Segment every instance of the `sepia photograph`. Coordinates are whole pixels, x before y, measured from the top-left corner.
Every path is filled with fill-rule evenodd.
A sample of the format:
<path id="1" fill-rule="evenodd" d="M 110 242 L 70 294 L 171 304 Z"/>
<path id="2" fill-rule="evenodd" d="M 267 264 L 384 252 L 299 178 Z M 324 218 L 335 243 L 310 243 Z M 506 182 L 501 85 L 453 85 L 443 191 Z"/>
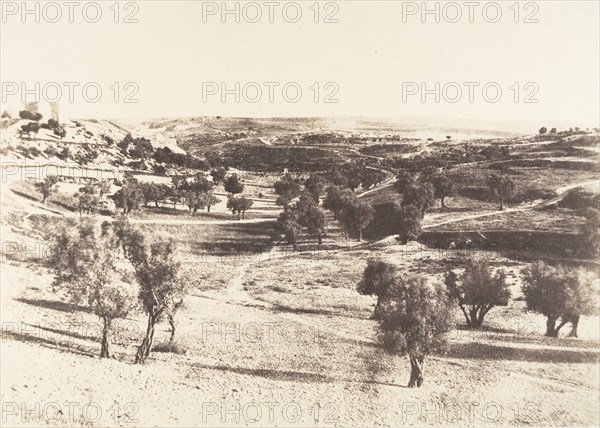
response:
<path id="1" fill-rule="evenodd" d="M 0 427 L 16 427 L 600 427 L 600 0 L 399 1 L 395 0 L 200 1 L 192 0 L 0 1 Z"/>

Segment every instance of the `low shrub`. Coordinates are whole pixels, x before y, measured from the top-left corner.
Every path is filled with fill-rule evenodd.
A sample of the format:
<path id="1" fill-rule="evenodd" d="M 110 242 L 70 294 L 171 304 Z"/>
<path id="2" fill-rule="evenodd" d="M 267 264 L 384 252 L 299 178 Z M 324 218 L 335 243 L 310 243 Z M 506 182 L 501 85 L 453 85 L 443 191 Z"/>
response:
<path id="1" fill-rule="evenodd" d="M 580 210 L 586 208 L 600 208 L 600 195 L 594 193 L 586 190 L 580 187 L 569 191 L 562 200 L 557 203 L 560 208 L 567 208 L 576 210 Z"/>
<path id="2" fill-rule="evenodd" d="M 152 350 L 154 352 L 173 353 L 177 355 L 185 355 L 187 352 L 187 348 L 186 348 L 178 342 L 174 341 L 175 342 L 160 342 L 155 345 Z"/>
<path id="3" fill-rule="evenodd" d="M 490 191 L 488 187 L 478 186 L 465 186 L 467 187 L 462 187 L 457 190 L 457 193 L 462 196 L 472 199 L 486 202 L 494 199 L 494 196 L 490 194 Z"/>
<path id="4" fill-rule="evenodd" d="M 539 200 L 546 200 L 554 198 L 558 196 L 554 190 L 546 189 L 541 189 L 531 188 L 520 192 L 508 199 L 508 202 L 515 203 L 519 203 L 532 201 Z"/>

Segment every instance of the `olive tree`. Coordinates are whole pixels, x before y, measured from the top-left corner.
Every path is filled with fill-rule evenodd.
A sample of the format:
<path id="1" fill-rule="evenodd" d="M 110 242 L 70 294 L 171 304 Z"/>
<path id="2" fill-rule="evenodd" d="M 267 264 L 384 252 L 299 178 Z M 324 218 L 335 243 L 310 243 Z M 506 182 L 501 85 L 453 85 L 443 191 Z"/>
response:
<path id="1" fill-rule="evenodd" d="M 251 208 L 253 204 L 252 200 L 245 197 L 229 197 L 227 203 L 227 208 L 231 210 L 234 215 L 237 213 L 239 221 L 241 214 L 245 219 L 245 212 Z"/>
<path id="2" fill-rule="evenodd" d="M 445 282 L 449 295 L 458 305 L 464 315 L 467 325 L 472 328 L 478 328 L 483 324 L 484 318 L 491 309 L 496 306 L 507 306 L 511 295 L 509 287 L 506 281 L 506 272 L 500 269 L 493 274 L 487 262 L 469 260 L 466 264 L 464 271 L 461 276 L 450 269 L 445 275 Z"/>
<path id="3" fill-rule="evenodd" d="M 57 190 L 58 177 L 50 175 L 40 182 L 35 182 L 35 187 L 42 195 L 42 203 L 47 204 L 47 198 L 53 193 Z"/>
<path id="4" fill-rule="evenodd" d="M 332 185 L 327 188 L 327 192 L 326 197 L 323 202 L 323 206 L 324 208 L 332 211 L 333 213 L 334 220 L 337 220 L 339 215 L 343 208 L 347 205 L 347 201 L 355 196 L 350 189 L 343 189 L 340 187 Z"/>
<path id="5" fill-rule="evenodd" d="M 135 180 L 130 180 L 124 184 L 121 189 L 111 196 L 114 201 L 117 208 L 122 208 L 124 215 L 128 215 L 133 211 L 138 209 L 141 203 L 144 199 L 144 194 L 141 185 Z"/>
<path id="6" fill-rule="evenodd" d="M 140 231 L 132 228 L 128 228 L 124 244 L 127 248 L 127 256 L 134 268 L 136 277 L 139 284 L 139 299 L 148 317 L 147 328 L 145 336 L 137 351 L 135 360 L 135 364 L 143 364 L 151 352 L 156 324 L 165 317 L 175 313 L 177 307 L 181 306 L 189 290 L 189 283 L 182 273 L 180 264 L 175 260 L 173 243 L 169 242 L 159 242 L 148 245 Z"/>
<path id="7" fill-rule="evenodd" d="M 397 271 L 396 266 L 392 264 L 376 259 L 369 259 L 361 280 L 358 285 L 357 290 L 361 295 L 377 296 L 377 301 L 371 319 L 379 319 L 380 313 L 384 299 L 389 288 L 395 283 Z"/>
<path id="8" fill-rule="evenodd" d="M 400 170 L 397 175 L 396 178 L 395 186 L 398 192 L 403 193 L 409 186 L 414 186 L 417 182 L 416 174 L 410 172 L 405 170 Z"/>
<path id="9" fill-rule="evenodd" d="M 402 201 L 402 207 L 412 205 L 416 207 L 420 214 L 420 218 L 423 218 L 427 210 L 433 206 L 435 198 L 435 193 L 433 185 L 427 182 L 423 184 L 417 184 L 408 186 L 404 191 L 404 195 Z"/>
<path id="10" fill-rule="evenodd" d="M 53 284 L 54 288 L 66 291 L 71 300 L 79 304 L 84 303 L 97 316 L 102 320 L 101 358 L 110 358 L 110 344 L 109 337 L 111 325 L 115 319 L 125 318 L 135 305 L 135 288 L 131 286 L 131 282 L 127 273 L 118 267 L 118 255 L 116 251 L 118 238 L 110 227 L 106 228 L 99 228 L 93 221 L 87 220 L 76 225 L 68 224 L 55 235 L 52 256 L 52 263 L 56 275 Z"/>
<path id="11" fill-rule="evenodd" d="M 443 286 L 436 282 L 428 282 L 425 277 L 412 275 L 395 278 L 388 290 L 379 315 L 378 338 L 387 352 L 400 355 L 408 355 L 411 366 L 411 372 L 408 387 L 421 387 L 424 380 L 424 361 L 427 356 L 444 348 L 446 341 L 446 334 L 453 324 L 452 305 Z"/>
<path id="12" fill-rule="evenodd" d="M 590 314 L 597 310 L 598 294 L 594 287 L 592 276 L 581 269 L 574 269 L 563 265 L 551 266 L 541 262 L 535 262 L 523 270 L 523 292 L 525 296 L 526 309 L 543 314 L 547 318 L 545 335 L 551 337 L 558 337 L 560 329 L 570 321 L 573 326 L 570 336 L 577 336 L 577 328 L 580 315 Z"/>
<path id="13" fill-rule="evenodd" d="M 445 202 L 445 198 L 455 195 L 455 183 L 454 179 L 445 172 L 435 174 L 431 177 L 431 181 L 433 185 L 434 189 L 434 194 L 436 198 L 440 198 L 441 202 L 441 207 L 446 208 Z"/>
<path id="14" fill-rule="evenodd" d="M 362 235 L 364 230 L 374 218 L 375 214 L 374 208 L 368 203 L 360 200 L 354 196 L 346 200 L 346 203 L 340 214 L 340 219 L 343 224 L 347 235 L 349 230 L 356 230 L 358 233 L 358 240 L 362 242 Z"/>
<path id="15" fill-rule="evenodd" d="M 275 225 L 275 231 L 284 236 L 288 244 L 292 244 L 295 251 L 297 248 L 297 241 L 302 229 L 300 222 L 300 215 L 296 207 L 286 206 L 279 216 Z"/>
<path id="16" fill-rule="evenodd" d="M 290 174 L 285 174 L 281 179 L 274 183 L 274 188 L 275 192 L 279 197 L 277 203 L 281 205 L 287 205 L 290 201 L 298 196 L 301 192 L 301 181 L 292 177 Z"/>
<path id="17" fill-rule="evenodd" d="M 240 193 L 242 193 L 244 189 L 244 185 L 241 182 L 237 174 L 234 173 L 227 177 L 226 181 L 224 183 L 224 187 L 225 191 L 232 194 L 233 195 Z"/>
<path id="18" fill-rule="evenodd" d="M 598 258 L 600 250 L 600 211 L 593 208 L 588 208 L 583 210 L 583 214 L 586 219 L 586 221 L 580 228 L 582 247 L 582 252 L 584 256 Z"/>
<path id="19" fill-rule="evenodd" d="M 397 233 L 399 238 L 403 244 L 407 244 L 408 241 L 416 240 L 421 234 L 422 230 L 420 218 L 421 218 L 421 213 L 419 209 L 413 205 L 407 205 L 400 207 L 396 205 L 394 206 L 395 216 L 393 222 L 394 232 Z"/>
<path id="20" fill-rule="evenodd" d="M 304 182 L 305 190 L 314 198 L 317 203 L 321 195 L 325 189 L 326 181 L 320 176 L 315 174 L 311 174 L 308 179 Z"/>
<path id="21" fill-rule="evenodd" d="M 312 193 L 305 192 L 300 196 L 300 200 L 295 204 L 299 214 L 299 223 L 303 226 L 307 228 L 308 233 L 312 234 L 317 236 L 318 244 L 321 245 L 323 236 L 326 232 L 327 224 L 325 214 L 322 208 L 319 207 Z"/>
<path id="22" fill-rule="evenodd" d="M 210 212 L 211 207 L 220 202 L 221 200 L 212 194 L 212 192 L 207 192 L 201 195 L 201 199 L 203 200 L 203 204 L 206 208 L 208 213 L 209 212 Z"/>
<path id="23" fill-rule="evenodd" d="M 489 190 L 497 197 L 500 203 L 500 210 L 504 210 L 504 201 L 511 196 L 515 189 L 515 185 L 513 181 L 508 177 L 503 175 L 497 174 L 493 174 L 488 177 L 487 183 Z"/>

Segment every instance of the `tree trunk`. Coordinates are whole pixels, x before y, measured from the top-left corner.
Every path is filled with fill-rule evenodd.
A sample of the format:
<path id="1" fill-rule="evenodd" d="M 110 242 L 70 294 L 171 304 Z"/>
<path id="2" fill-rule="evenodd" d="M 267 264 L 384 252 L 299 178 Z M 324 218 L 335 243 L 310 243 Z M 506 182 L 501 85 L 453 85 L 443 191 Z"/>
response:
<path id="1" fill-rule="evenodd" d="M 241 212 L 239 210 L 237 214 L 238 216 L 238 220 L 240 220 L 240 216 Z"/>
<path id="2" fill-rule="evenodd" d="M 446 208 L 445 203 L 445 197 L 442 197 L 441 200 L 441 206 L 442 208 Z"/>
<path id="3" fill-rule="evenodd" d="M 170 344 L 173 344 L 175 338 L 176 328 L 174 317 L 174 315 L 169 315 L 168 320 L 169 323 L 171 328 L 171 332 L 170 341 L 169 339 Z"/>
<path id="4" fill-rule="evenodd" d="M 500 196 L 500 210 L 504 210 L 504 207 L 503 198 L 504 197 Z"/>
<path id="5" fill-rule="evenodd" d="M 245 211 L 243 211 L 242 214 L 242 218 L 245 219 Z"/>
<path id="6" fill-rule="evenodd" d="M 358 233 L 359 231 L 359 235 L 358 240 L 360 243 L 362 240 L 362 236 L 363 230 L 359 228 Z"/>
<path id="7" fill-rule="evenodd" d="M 570 337 L 578 337 L 578 331 L 577 331 L 580 315 L 574 315 L 570 317 L 570 320 L 572 324 L 572 328 L 569 334 L 567 335 Z"/>
<path id="8" fill-rule="evenodd" d="M 489 312 L 489 310 L 494 306 L 490 304 L 489 306 L 485 306 L 481 308 L 477 319 L 479 326 L 483 325 L 485 315 Z"/>
<path id="9" fill-rule="evenodd" d="M 420 387 L 423 383 L 423 364 L 424 356 L 416 357 L 410 356 L 411 369 L 411 373 L 409 382 L 408 387 Z"/>
<path id="10" fill-rule="evenodd" d="M 322 244 L 322 236 L 320 233 L 317 235 L 318 241 L 318 245 L 321 246 Z"/>
<path id="11" fill-rule="evenodd" d="M 208 205 L 207 208 L 207 212 L 210 213 L 210 211 L 211 205 Z"/>
<path id="12" fill-rule="evenodd" d="M 110 358 L 109 345 L 109 333 L 111 322 L 107 317 L 103 317 L 103 329 L 102 336 L 101 349 L 100 358 Z"/>
<path id="13" fill-rule="evenodd" d="M 464 306 L 460 305 L 459 306 L 463 313 L 465 317 L 466 323 L 468 327 L 471 327 L 471 321 Z"/>
<path id="14" fill-rule="evenodd" d="M 138 348 L 136 355 L 135 364 L 143 364 L 149 355 L 152 347 L 155 326 L 158 317 L 151 314 L 149 314 L 148 321 L 146 336 L 144 338 L 141 344 Z"/>
<path id="15" fill-rule="evenodd" d="M 471 323 L 470 327 L 475 328 L 481 327 L 480 326 L 478 313 L 478 309 L 472 307 L 469 312 L 469 316 Z"/>
<path id="16" fill-rule="evenodd" d="M 559 332 L 562 327 L 568 322 L 568 319 L 562 319 L 560 324 L 555 328 L 555 336 L 553 337 L 558 337 Z"/>
<path id="17" fill-rule="evenodd" d="M 549 337 L 557 337 L 558 333 L 555 328 L 555 325 L 557 318 L 555 317 L 548 316 L 546 326 L 546 331 L 545 335 Z"/>
<path id="18" fill-rule="evenodd" d="M 383 295 L 378 295 L 377 297 L 377 301 L 375 306 L 374 311 L 371 317 L 369 318 L 372 319 L 376 320 L 380 319 L 380 315 L 383 299 Z"/>

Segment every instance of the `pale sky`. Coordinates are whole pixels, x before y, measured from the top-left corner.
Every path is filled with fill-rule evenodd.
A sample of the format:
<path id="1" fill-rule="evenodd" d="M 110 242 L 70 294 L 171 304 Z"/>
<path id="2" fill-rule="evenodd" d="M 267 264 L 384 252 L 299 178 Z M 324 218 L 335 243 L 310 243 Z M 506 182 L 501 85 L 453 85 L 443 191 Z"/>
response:
<path id="1" fill-rule="evenodd" d="M 227 23 L 221 23 L 221 2 L 181 1 L 157 1 L 121 2 L 119 21 L 133 11 L 138 23 L 114 23 L 113 1 L 101 2 L 102 18 L 96 23 L 85 22 L 82 12 L 84 1 L 74 10 L 73 23 L 69 22 L 68 7 L 57 1 L 63 17 L 56 23 L 45 22 L 40 1 L 40 22 L 36 24 L 34 15 L 21 16 L 21 2 L 2 2 L 0 69 L 3 93 L 3 109 L 17 110 L 21 103 L 20 87 L 15 95 L 13 83 L 33 89 L 36 81 L 47 88 L 49 99 L 55 96 L 51 81 L 62 87 L 61 114 L 70 117 L 119 118 L 179 116 L 316 116 L 345 115 L 394 117 L 419 116 L 489 120 L 561 120 L 589 126 L 599 126 L 599 39 L 599 1 L 540 1 L 519 3 L 519 23 L 515 23 L 514 1 L 498 2 L 502 15 L 497 23 L 486 22 L 495 18 L 493 7 L 483 16 L 483 1 L 474 10 L 473 23 L 469 22 L 469 9 L 458 1 L 463 17 L 455 24 L 443 18 L 453 19 L 456 11 L 440 2 L 440 23 L 435 23 L 435 15 L 426 15 L 427 22 L 422 23 L 420 11 L 403 19 L 403 9 L 409 13 L 412 6 L 421 7 L 421 2 L 379 1 L 319 2 L 319 23 L 315 23 L 315 1 L 298 2 L 303 17 L 293 24 L 295 6 L 283 1 L 274 6 L 273 24 L 269 22 L 269 6 L 261 0 L 249 6 L 239 2 L 240 22 L 236 24 L 234 15 L 225 15 Z M 424 83 L 430 90 L 454 81 L 463 91 L 457 103 L 436 102 L 431 94 L 423 103 L 419 94 L 401 98 L 407 82 Z M 240 81 L 240 102 L 230 94 L 223 103 L 219 94 L 202 96 L 207 85 L 220 91 L 221 82 L 231 89 Z M 96 82 L 103 91 L 98 103 L 86 102 L 80 88 L 88 82 Z M 484 100 L 481 87 L 492 82 L 488 95 L 493 98 L 497 86 L 503 91 L 498 103 Z M 123 88 L 128 81 L 138 86 L 137 103 L 124 103 L 122 98 L 135 87 Z M 291 82 L 288 97 L 294 98 L 296 86 L 303 91 L 296 104 L 284 99 L 281 87 Z M 79 82 L 71 103 L 65 82 Z M 335 90 L 338 103 L 323 103 L 324 96 Z M 476 82 L 472 104 L 464 82 Z M 253 85 L 261 87 L 262 95 L 254 104 L 247 99 L 258 96 Z M 57 10 L 47 5 L 46 17 L 53 20 Z M 264 82 L 273 82 L 273 103 L 269 99 L 269 87 Z M 259 22 L 251 24 L 257 9 L 263 14 Z M 120 87 L 118 103 L 113 98 L 116 81 Z M 454 87 L 448 86 L 447 97 L 457 97 Z M 337 23 L 322 22 L 330 12 Z M 539 23 L 523 23 L 528 14 Z M 523 103 L 528 94 L 539 103 Z M 87 17 L 93 19 L 95 12 L 90 6 Z M 518 103 L 513 99 L 519 86 Z M 226 2 L 232 10 L 237 2 Z M 319 86 L 319 100 L 313 100 Z M 32 10 L 37 2 L 28 2 Z"/>

